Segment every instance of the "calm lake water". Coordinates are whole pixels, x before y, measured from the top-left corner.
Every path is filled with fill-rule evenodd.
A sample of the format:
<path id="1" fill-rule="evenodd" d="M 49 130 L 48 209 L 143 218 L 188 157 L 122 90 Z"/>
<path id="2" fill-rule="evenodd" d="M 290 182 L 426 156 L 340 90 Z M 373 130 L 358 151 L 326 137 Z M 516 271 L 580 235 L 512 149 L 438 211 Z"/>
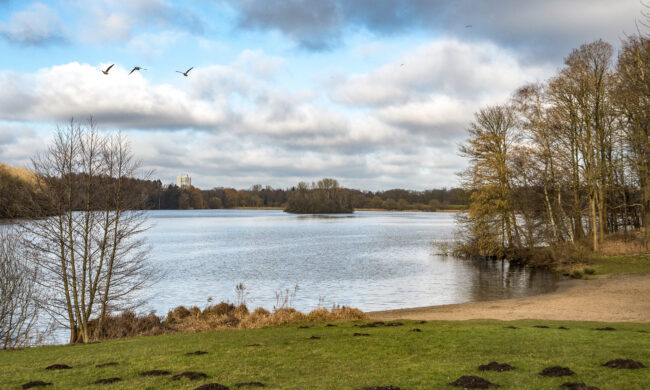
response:
<path id="1" fill-rule="evenodd" d="M 250 309 L 261 306 L 271 310 L 276 304 L 276 292 L 299 286 L 293 304 L 298 310 L 308 311 L 321 305 L 329 308 L 334 304 L 352 306 L 366 311 L 445 304 L 528 296 L 547 292 L 556 288 L 552 273 L 510 266 L 506 263 L 464 260 L 436 255 L 430 241 L 450 239 L 455 226 L 454 213 L 356 212 L 350 215 L 324 216 L 293 215 L 273 210 L 206 210 L 184 211 L 150 211 L 152 227 L 145 235 L 152 246 L 151 262 L 164 275 L 147 294 L 150 298 L 147 307 L 162 316 L 171 308 L 181 305 L 205 306 L 209 297 L 216 301 L 236 301 L 235 285 L 242 282 L 247 289 L 246 301 Z"/>

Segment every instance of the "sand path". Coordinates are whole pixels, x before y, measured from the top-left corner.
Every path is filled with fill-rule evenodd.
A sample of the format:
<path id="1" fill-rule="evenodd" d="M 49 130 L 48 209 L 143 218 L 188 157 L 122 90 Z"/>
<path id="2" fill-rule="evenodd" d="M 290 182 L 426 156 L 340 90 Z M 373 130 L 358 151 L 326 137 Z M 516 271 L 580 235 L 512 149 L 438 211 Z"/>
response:
<path id="1" fill-rule="evenodd" d="M 459 320 L 482 319 L 514 320 L 525 319 L 594 321 L 611 322 L 650 322 L 650 275 L 624 275 L 614 277 L 590 280 L 573 280 L 561 281 L 557 290 L 548 294 L 524 298 L 403 309 L 367 313 L 374 319 L 379 320 L 412 319 L 423 320 Z"/>

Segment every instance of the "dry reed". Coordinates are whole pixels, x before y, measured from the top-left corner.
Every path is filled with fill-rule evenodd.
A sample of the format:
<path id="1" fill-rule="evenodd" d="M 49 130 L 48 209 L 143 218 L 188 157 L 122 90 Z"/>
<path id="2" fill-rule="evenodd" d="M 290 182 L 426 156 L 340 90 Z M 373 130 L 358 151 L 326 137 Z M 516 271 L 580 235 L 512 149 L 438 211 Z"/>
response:
<path id="1" fill-rule="evenodd" d="M 347 307 L 334 308 L 330 311 L 324 308 L 315 309 L 306 315 L 292 308 L 281 308 L 271 312 L 262 308 L 257 308 L 251 314 L 244 303 L 237 306 L 228 303 L 222 302 L 216 305 L 206 307 L 202 312 L 197 306 L 187 309 L 183 305 L 170 310 L 164 320 L 151 313 L 145 316 L 138 316 L 131 312 L 108 316 L 99 330 L 97 321 L 91 321 L 93 340 L 151 335 L 166 333 L 183 333 L 218 330 L 223 329 L 249 329 L 298 323 L 355 320 L 368 320 L 368 316 L 358 309 Z"/>

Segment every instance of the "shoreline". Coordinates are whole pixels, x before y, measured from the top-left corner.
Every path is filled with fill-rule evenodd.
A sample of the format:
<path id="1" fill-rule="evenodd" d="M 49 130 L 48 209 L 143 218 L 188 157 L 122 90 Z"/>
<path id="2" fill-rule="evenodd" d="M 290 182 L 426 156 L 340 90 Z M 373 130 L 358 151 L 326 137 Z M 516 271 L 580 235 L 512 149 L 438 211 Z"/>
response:
<path id="1" fill-rule="evenodd" d="M 465 212 L 468 210 L 462 209 L 441 209 L 433 211 L 412 209 L 400 210 L 374 209 L 376 208 L 357 208 L 353 211 L 368 211 L 391 212 L 414 212 L 433 213 L 437 212 L 456 213 Z M 258 207 L 236 207 L 232 208 L 212 209 L 213 210 L 284 210 L 284 207 L 275 207 L 271 206 L 267 207 L 262 206 Z M 175 210 L 180 210 L 179 208 Z"/>
<path id="2" fill-rule="evenodd" d="M 525 319 L 612 322 L 650 322 L 650 301 L 640 297 L 650 297 L 650 275 L 620 275 L 604 278 L 585 280 L 572 280 L 560 281 L 556 290 L 549 293 L 530 297 L 435 306 L 408 308 L 370 312 L 366 313 L 374 320 L 388 321 L 401 319 L 458 321 L 488 319 L 508 321 Z"/>

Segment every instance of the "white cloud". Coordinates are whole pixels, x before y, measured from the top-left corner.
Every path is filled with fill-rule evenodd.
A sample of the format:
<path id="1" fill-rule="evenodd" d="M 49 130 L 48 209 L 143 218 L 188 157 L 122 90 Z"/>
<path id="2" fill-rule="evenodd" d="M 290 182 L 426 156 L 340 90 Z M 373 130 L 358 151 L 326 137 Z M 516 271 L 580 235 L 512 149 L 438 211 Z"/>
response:
<path id="1" fill-rule="evenodd" d="M 357 106 L 380 106 L 407 102 L 431 94 L 442 94 L 462 98 L 474 98 L 488 95 L 503 98 L 503 92 L 509 93 L 527 79 L 543 78 L 550 74 L 550 69 L 538 66 L 526 66 L 521 64 L 514 53 L 486 42 L 473 44 L 459 41 L 455 39 L 440 39 L 419 47 L 404 55 L 399 62 L 390 63 L 368 73 L 351 76 L 335 88 L 331 96 L 333 100 L 342 104 Z"/>
<path id="2" fill-rule="evenodd" d="M 310 93 L 281 93 L 265 83 L 241 71 L 224 66 L 201 67 L 194 69 L 188 78 L 179 77 L 176 84 L 154 84 L 146 79 L 146 73 L 128 74 L 128 70 L 116 65 L 107 76 L 88 64 L 71 63 L 40 70 L 34 73 L 0 73 L 0 119 L 21 122 L 41 121 L 52 125 L 66 122 L 72 116 L 82 120 L 91 114 L 104 129 L 120 128 L 132 135 L 136 155 L 143 160 L 146 169 L 156 169 L 155 176 L 170 182 L 180 171 L 189 171 L 196 178 L 195 183 L 205 188 L 217 185 L 247 187 L 255 182 L 287 187 L 301 180 L 313 180 L 327 176 L 339 178 L 348 185 L 366 188 L 385 188 L 408 183 L 429 183 L 426 174 L 435 176 L 440 173 L 416 161 L 430 142 L 426 137 L 415 137 L 375 113 L 347 113 L 324 108 Z M 32 140 L 32 150 L 36 150 L 37 135 L 23 139 L 8 136 L 0 158 L 8 162 L 27 161 L 30 156 L 27 140 Z"/>
<path id="3" fill-rule="evenodd" d="M 75 117 L 95 116 L 98 120 L 107 124 L 148 128 L 152 127 L 199 126 L 217 125 L 223 121 L 223 113 L 216 109 L 208 102 L 193 99 L 187 92 L 167 84 L 151 85 L 139 72 L 128 76 L 128 71 L 117 65 L 106 76 L 90 65 L 73 62 L 68 64 L 42 69 L 32 74 L 0 73 L 0 116 L 5 119 L 25 120 L 60 121 Z M 106 68 L 108 64 L 102 64 L 100 68 Z"/>
<path id="4" fill-rule="evenodd" d="M 118 42 L 130 40 L 137 29 L 153 26 L 188 32 L 194 34 L 202 34 L 206 27 L 202 19 L 187 7 L 174 5 L 162 0 L 97 0 L 90 2 L 78 0 L 77 5 L 83 15 L 82 29 L 78 39 L 83 42 L 95 43 L 108 42 Z"/>
<path id="5" fill-rule="evenodd" d="M 217 65 L 193 69 L 188 78 L 178 77 L 175 84 L 153 84 L 146 79 L 146 72 L 138 72 L 128 75 L 128 70 L 116 64 L 106 76 L 90 65 L 73 62 L 40 70 L 34 73 L 0 72 L 0 120 L 64 122 L 71 117 L 84 118 L 92 115 L 98 122 L 106 126 L 137 129 L 165 129 L 172 131 L 191 129 L 213 132 L 227 132 L 279 144 L 283 147 L 299 149 L 339 149 L 351 153 L 355 146 L 366 148 L 380 144 L 383 134 L 389 133 L 388 127 L 372 118 L 361 123 L 352 120 L 342 113 L 326 109 L 313 102 L 311 94 L 279 92 L 266 83 L 230 67 Z M 110 64 L 101 64 L 100 68 L 104 69 Z M 372 124 L 372 131 L 367 124 Z"/>
<path id="6" fill-rule="evenodd" d="M 42 152 L 46 148 L 45 140 L 38 133 L 35 129 L 30 126 L 8 122 L 9 123 L 0 123 L 0 162 L 13 166 L 30 167 L 31 163 L 30 159 L 34 154 Z"/>
<path id="7" fill-rule="evenodd" d="M 327 104 L 316 91 L 284 92 L 267 79 L 283 61 L 254 51 L 243 52 L 230 66 L 218 65 L 196 67 L 188 78 L 177 77 L 173 84 L 149 82 L 146 72 L 131 74 L 118 64 L 106 76 L 89 64 L 71 63 L 42 69 L 34 73 L 0 72 L 0 120 L 63 122 L 71 117 L 82 118 L 92 115 L 104 128 L 118 127 L 137 135 L 135 142 L 137 153 L 147 168 L 155 168 L 159 177 L 170 181 L 181 171 L 190 171 L 198 186 L 230 185 L 244 187 L 257 183 L 286 186 L 301 180 L 312 180 L 328 176 L 340 178 L 346 186 L 372 189 L 396 187 L 422 188 L 452 184 L 464 161 L 456 155 L 456 146 L 473 114 L 481 105 L 498 103 L 523 82 L 541 79 L 550 71 L 545 68 L 522 65 L 513 54 L 486 43 L 472 45 L 445 38 L 405 53 L 401 59 L 365 73 L 339 78 L 330 87 L 329 96 L 339 104 Z"/>
<path id="8" fill-rule="evenodd" d="M 247 49 L 240 54 L 233 64 L 233 67 L 244 70 L 248 73 L 264 79 L 268 79 L 272 77 L 285 66 L 286 62 L 284 58 L 266 55 L 262 50 L 253 50 Z"/>
<path id="9" fill-rule="evenodd" d="M 52 43 L 61 42 L 66 40 L 66 36 L 63 23 L 58 15 L 54 10 L 42 3 L 32 3 L 26 10 L 17 12 L 12 15 L 7 23 L 0 22 L 0 35 L 11 42 L 24 45 L 33 46 L 40 46 Z"/>

